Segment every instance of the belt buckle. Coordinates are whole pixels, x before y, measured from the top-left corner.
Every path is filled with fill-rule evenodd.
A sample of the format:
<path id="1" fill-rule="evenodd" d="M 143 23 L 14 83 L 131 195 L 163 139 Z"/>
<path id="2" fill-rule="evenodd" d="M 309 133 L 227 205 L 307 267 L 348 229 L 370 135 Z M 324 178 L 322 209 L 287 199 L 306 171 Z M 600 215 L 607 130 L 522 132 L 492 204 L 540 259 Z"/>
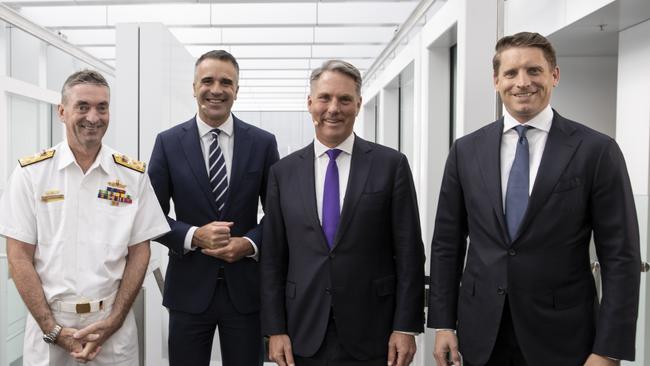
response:
<path id="1" fill-rule="evenodd" d="M 77 314 L 81 314 L 90 313 L 91 309 L 91 307 L 90 303 L 80 303 L 76 304 L 76 309 L 75 309 Z"/>

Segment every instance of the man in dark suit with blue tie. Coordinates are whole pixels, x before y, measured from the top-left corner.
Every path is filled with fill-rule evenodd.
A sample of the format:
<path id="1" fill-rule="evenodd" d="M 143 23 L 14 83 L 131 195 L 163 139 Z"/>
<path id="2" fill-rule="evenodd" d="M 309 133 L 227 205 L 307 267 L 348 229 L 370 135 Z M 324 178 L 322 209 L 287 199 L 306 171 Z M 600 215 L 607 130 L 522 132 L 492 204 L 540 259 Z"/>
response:
<path id="1" fill-rule="evenodd" d="M 354 66 L 344 61 L 330 60 L 311 73 L 308 107 L 315 125 L 316 137 L 313 143 L 281 160 L 271 169 L 267 198 L 267 213 L 264 229 L 264 247 L 261 260 L 262 282 L 262 331 L 269 336 L 269 357 L 280 365 L 380 366 L 391 365 L 405 366 L 411 362 L 416 349 L 414 335 L 423 330 L 423 269 L 424 257 L 414 183 L 406 157 L 395 150 L 363 140 L 353 133 L 353 126 L 361 104 L 361 75 Z"/>
<path id="2" fill-rule="evenodd" d="M 218 327 L 223 362 L 225 366 L 262 365 L 263 355 L 259 319 L 260 308 L 258 254 L 261 248 L 262 224 L 257 221 L 259 199 L 264 203 L 269 167 L 279 159 L 275 137 L 271 134 L 237 119 L 230 111 L 238 91 L 239 66 L 235 58 L 227 52 L 219 50 L 205 53 L 196 61 L 193 88 L 198 107 L 196 117 L 158 134 L 148 166 L 152 184 L 172 230 L 157 241 L 169 248 L 169 264 L 167 268 L 163 304 L 170 309 L 169 346 L 170 365 L 209 365 L 215 328 Z M 171 199 L 174 204 L 175 217 L 169 216 Z"/>
<path id="3" fill-rule="evenodd" d="M 618 365 L 620 359 L 634 360 L 635 334 L 639 293 L 640 269 L 639 234 L 634 199 L 623 155 L 612 138 L 563 117 L 550 107 L 551 91 L 558 84 L 560 75 L 553 48 L 546 38 L 536 33 L 523 32 L 499 39 L 493 61 L 494 83 L 505 108 L 504 117 L 456 141 L 448 157 L 442 184 L 431 251 L 430 289 L 428 327 L 437 328 L 434 355 L 438 366 L 447 365 L 447 353 L 454 365 L 460 365 L 459 349 L 465 365 L 570 366 Z M 599 305 L 590 265 L 589 249 L 592 233 L 602 272 L 602 300 Z"/>

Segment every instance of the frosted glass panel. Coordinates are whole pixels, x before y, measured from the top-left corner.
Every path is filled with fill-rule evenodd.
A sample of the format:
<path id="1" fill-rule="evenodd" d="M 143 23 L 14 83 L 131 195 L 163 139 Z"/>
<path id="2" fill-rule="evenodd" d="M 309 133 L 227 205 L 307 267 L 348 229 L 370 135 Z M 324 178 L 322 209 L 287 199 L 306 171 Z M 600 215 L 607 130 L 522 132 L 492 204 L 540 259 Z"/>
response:
<path id="1" fill-rule="evenodd" d="M 51 116 L 52 110 L 49 104 L 33 100 L 28 98 L 10 95 L 9 100 L 9 110 L 10 150 L 10 161 L 9 165 L 11 170 L 17 164 L 17 160 L 21 157 L 33 154 L 45 148 L 51 146 Z"/>
<path id="2" fill-rule="evenodd" d="M 9 46 L 10 52 L 10 57 L 9 72 L 11 77 L 33 84 L 39 85 L 39 58 L 42 42 L 36 38 L 21 30 L 11 26 L 9 33 L 10 42 Z"/>
<path id="3" fill-rule="evenodd" d="M 414 70 L 412 62 L 400 75 L 399 82 L 400 80 L 399 119 L 399 130 L 400 139 L 399 143 L 400 149 L 407 157 L 411 165 L 413 164 L 414 152 L 414 136 L 413 132 L 414 126 Z"/>

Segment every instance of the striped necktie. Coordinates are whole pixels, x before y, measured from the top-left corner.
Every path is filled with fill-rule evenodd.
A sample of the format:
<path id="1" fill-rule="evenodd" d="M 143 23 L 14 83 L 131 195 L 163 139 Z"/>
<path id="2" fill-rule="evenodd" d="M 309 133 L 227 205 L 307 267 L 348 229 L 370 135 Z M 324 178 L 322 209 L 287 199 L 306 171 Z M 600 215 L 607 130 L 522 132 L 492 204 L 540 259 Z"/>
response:
<path id="1" fill-rule="evenodd" d="M 210 183 L 219 214 L 223 210 L 226 199 L 228 187 L 228 182 L 226 164 L 223 154 L 218 141 L 218 137 L 221 132 L 219 129 L 214 129 L 210 131 L 212 137 L 212 141 L 209 148 L 209 173 Z"/>

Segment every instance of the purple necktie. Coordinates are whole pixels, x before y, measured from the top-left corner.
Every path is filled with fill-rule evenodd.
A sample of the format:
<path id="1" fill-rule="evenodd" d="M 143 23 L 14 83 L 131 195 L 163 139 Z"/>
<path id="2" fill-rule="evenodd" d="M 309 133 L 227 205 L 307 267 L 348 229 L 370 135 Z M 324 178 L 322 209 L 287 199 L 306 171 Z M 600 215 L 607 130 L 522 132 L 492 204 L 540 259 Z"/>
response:
<path id="1" fill-rule="evenodd" d="M 340 217 L 340 204 L 339 181 L 339 177 L 338 168 L 336 162 L 336 158 L 342 151 L 338 149 L 331 149 L 326 152 L 330 159 L 327 167 L 324 184 L 322 208 L 322 228 L 326 238 L 328 245 L 331 249 L 333 245 Z"/>

